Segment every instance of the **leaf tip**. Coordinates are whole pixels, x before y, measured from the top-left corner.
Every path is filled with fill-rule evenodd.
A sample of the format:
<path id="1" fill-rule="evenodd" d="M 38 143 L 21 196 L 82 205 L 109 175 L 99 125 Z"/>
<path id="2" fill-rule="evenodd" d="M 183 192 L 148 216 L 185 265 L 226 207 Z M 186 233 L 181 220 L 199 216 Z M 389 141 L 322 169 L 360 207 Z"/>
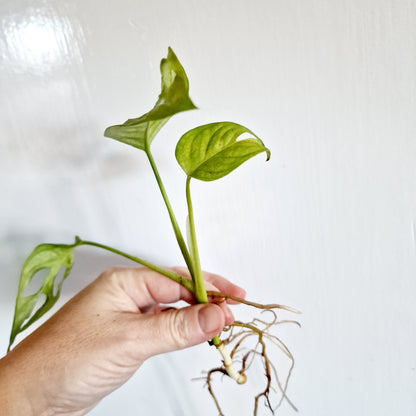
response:
<path id="1" fill-rule="evenodd" d="M 111 136 L 111 132 L 112 126 L 108 127 L 107 127 L 104 132 L 104 137 L 111 138 L 112 138 Z"/>
<path id="2" fill-rule="evenodd" d="M 270 160 L 271 155 L 271 151 L 267 148 L 265 148 L 267 159 L 266 157 L 266 162 Z"/>

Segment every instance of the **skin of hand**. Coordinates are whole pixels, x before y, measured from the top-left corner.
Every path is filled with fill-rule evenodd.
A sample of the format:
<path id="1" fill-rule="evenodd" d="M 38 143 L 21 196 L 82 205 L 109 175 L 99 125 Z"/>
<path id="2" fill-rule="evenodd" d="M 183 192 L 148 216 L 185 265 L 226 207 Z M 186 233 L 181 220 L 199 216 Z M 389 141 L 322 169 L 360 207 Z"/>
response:
<path id="1" fill-rule="evenodd" d="M 93 282 L 64 305 L 59 311 L 0 360 L 0 407 L 2 416 L 47 416 L 54 415 L 77 416 L 86 414 L 105 396 L 119 387 L 131 377 L 146 359 L 155 355 L 189 347 L 211 339 L 235 319 L 227 304 L 194 304 L 194 296 L 181 286 L 165 277 L 145 268 L 129 268 L 115 267 L 105 271 Z M 204 273 L 207 290 L 216 290 L 244 298 L 244 290 L 217 275 Z M 191 305 L 180 309 L 165 307 L 180 300 L 187 301 Z M 177 273 L 188 276 L 186 269 L 174 268 Z"/>

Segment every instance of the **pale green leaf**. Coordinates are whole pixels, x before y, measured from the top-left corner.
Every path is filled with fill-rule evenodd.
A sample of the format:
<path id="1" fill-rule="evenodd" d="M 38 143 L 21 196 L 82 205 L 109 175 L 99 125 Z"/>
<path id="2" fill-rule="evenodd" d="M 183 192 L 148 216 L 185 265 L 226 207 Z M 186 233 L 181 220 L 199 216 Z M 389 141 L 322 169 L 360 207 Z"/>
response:
<path id="1" fill-rule="evenodd" d="M 73 251 L 77 243 L 69 245 L 42 244 L 36 247 L 26 260 L 23 266 L 20 277 L 18 292 L 16 300 L 14 319 L 10 338 L 9 349 L 18 334 L 26 329 L 52 308 L 59 297 L 63 280 L 68 276 L 73 264 Z M 34 276 L 40 271 L 46 269 L 47 274 L 40 286 L 34 293 L 28 295 L 24 295 L 25 290 L 31 282 Z M 61 268 L 64 268 L 64 274 L 61 281 L 56 282 L 57 275 Z M 38 301 L 44 299 L 43 303 L 36 309 Z"/>
<path id="2" fill-rule="evenodd" d="M 161 76 L 161 93 L 153 109 L 140 117 L 127 120 L 124 124 L 108 127 L 105 131 L 104 135 L 143 150 L 148 149 L 152 141 L 158 132 L 169 119 L 175 114 L 184 111 L 191 110 L 196 108 L 189 96 L 189 85 L 187 76 L 181 64 L 174 53 L 169 47 L 167 58 L 162 59 L 160 66 Z"/>
<path id="3" fill-rule="evenodd" d="M 223 177 L 235 169 L 250 158 L 262 152 L 266 152 L 268 161 L 270 156 L 270 152 L 259 138 L 247 128 L 238 124 L 230 122 L 219 122 L 201 126 L 193 129 L 184 134 L 178 142 L 175 153 L 178 162 L 187 175 L 187 176 L 205 181 L 212 181 Z M 251 137 L 238 140 L 243 133 L 248 133 Z"/>

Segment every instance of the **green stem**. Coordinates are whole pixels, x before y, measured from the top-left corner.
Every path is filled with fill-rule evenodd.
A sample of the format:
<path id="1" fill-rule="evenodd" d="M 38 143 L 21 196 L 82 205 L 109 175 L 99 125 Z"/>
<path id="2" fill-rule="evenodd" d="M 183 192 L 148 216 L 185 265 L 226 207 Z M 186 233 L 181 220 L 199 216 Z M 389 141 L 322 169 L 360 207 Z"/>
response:
<path id="1" fill-rule="evenodd" d="M 208 299 L 206 291 L 201 268 L 196 236 L 193 209 L 191 197 L 190 192 L 190 183 L 191 177 L 188 175 L 186 183 L 186 197 L 188 208 L 189 234 L 191 255 L 194 272 L 195 296 L 199 303 L 208 303 Z"/>
<path id="2" fill-rule="evenodd" d="M 86 245 L 95 247 L 100 248 L 118 255 L 131 260 L 165 276 L 186 288 L 188 290 L 196 296 L 195 285 L 193 281 L 186 278 L 168 269 L 163 268 L 153 264 L 147 261 L 121 251 L 112 247 L 102 244 L 90 241 L 86 241 L 81 239 L 77 236 L 74 244 L 72 245 L 75 247 Z M 217 346 L 221 344 L 221 342 L 218 336 L 217 336 L 212 339 L 213 344 Z M 206 290 L 205 293 L 206 296 Z"/>
<path id="3" fill-rule="evenodd" d="M 164 186 L 159 173 L 155 162 L 151 153 L 150 148 L 146 148 L 146 153 L 158 185 L 170 217 L 171 223 L 173 227 L 176 238 L 184 259 L 190 272 L 192 277 L 194 278 L 194 272 L 192 263 L 190 255 L 184 239 L 179 227 Z"/>
<path id="4" fill-rule="evenodd" d="M 195 288 L 194 283 L 190 280 L 168 269 L 161 267 L 132 255 L 123 252 L 119 250 L 109 246 L 94 242 L 90 241 L 86 241 L 82 240 L 77 237 L 76 242 L 74 245 L 75 246 L 87 245 L 103 249 L 126 258 L 131 260 L 165 276 L 186 288 L 191 292 L 195 294 Z"/>
<path id="5" fill-rule="evenodd" d="M 190 185 L 191 177 L 188 175 L 186 183 L 186 197 L 188 208 L 189 234 L 190 242 L 189 242 L 191 253 L 191 257 L 193 262 L 194 272 L 195 273 L 194 278 L 195 291 L 194 293 L 198 303 L 208 303 L 208 298 L 201 269 L 199 253 L 196 236 L 195 225 L 192 202 L 190 192 Z M 215 336 L 212 340 L 212 342 L 217 348 L 221 345 L 221 341 L 219 336 Z"/>

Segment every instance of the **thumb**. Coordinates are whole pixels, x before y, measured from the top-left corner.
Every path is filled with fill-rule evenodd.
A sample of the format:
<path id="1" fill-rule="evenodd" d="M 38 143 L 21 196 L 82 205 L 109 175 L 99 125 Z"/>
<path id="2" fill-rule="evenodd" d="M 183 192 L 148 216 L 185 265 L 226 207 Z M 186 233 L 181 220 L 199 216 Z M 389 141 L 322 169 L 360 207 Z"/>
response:
<path id="1" fill-rule="evenodd" d="M 223 310 L 217 305 L 211 304 L 200 304 L 178 309 L 173 309 L 165 311 L 155 315 L 143 315 L 139 321 L 141 337 L 140 344 L 141 352 L 148 358 L 154 355 L 181 349 L 195 345 L 209 340 L 221 332 L 225 324 L 225 318 Z"/>

